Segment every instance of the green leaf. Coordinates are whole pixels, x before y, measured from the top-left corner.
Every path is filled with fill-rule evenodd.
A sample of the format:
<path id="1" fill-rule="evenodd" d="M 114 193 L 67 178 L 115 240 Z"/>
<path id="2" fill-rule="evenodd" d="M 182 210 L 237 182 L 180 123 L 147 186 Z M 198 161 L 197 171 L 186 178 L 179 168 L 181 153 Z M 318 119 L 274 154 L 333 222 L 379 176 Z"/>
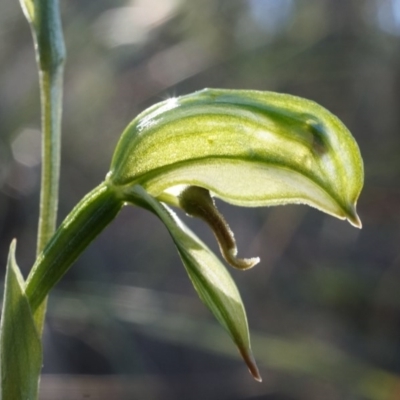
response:
<path id="1" fill-rule="evenodd" d="M 152 195 L 174 204 L 179 203 L 167 193 L 180 194 L 172 190 L 187 185 L 204 187 L 217 196 L 230 203 L 243 206 L 263 206 L 293 203 L 304 203 L 342 219 L 347 218 L 354 226 L 361 226 L 355 208 L 363 183 L 363 164 L 357 144 L 345 126 L 331 113 L 314 102 L 289 95 L 269 92 L 208 89 L 184 97 L 170 99 L 152 107 L 141 114 L 127 127 L 116 148 L 108 177 L 113 184 L 119 186 L 140 184 Z"/>
<path id="2" fill-rule="evenodd" d="M 166 226 L 177 248 L 187 272 L 199 296 L 211 311 L 220 323 L 228 332 L 238 348 L 250 371 L 254 378 L 261 381 L 260 376 L 251 351 L 249 334 L 246 313 L 238 290 L 230 275 L 224 266 L 199 238 L 184 225 L 174 212 L 151 196 L 140 186 L 135 186 L 125 193 L 130 201 L 151 211 L 157 215 Z"/>
<path id="3" fill-rule="evenodd" d="M 13 399 L 14 400 L 32 400 L 37 398 L 38 383 L 42 364 L 42 348 L 41 343 L 24 289 L 24 281 L 15 260 L 15 240 L 11 245 L 8 260 L 2 314 L 0 333 L 1 393 L 3 400 Z"/>

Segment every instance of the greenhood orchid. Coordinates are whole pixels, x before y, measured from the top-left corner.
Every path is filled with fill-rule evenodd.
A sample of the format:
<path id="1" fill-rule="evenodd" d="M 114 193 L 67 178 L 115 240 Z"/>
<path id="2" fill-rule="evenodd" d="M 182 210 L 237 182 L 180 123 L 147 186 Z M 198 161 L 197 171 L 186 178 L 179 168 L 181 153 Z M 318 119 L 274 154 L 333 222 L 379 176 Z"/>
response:
<path id="1" fill-rule="evenodd" d="M 268 92 L 207 89 L 193 94 L 167 100 L 148 109 L 135 118 L 123 133 L 117 145 L 106 179 L 79 203 L 61 225 L 37 260 L 27 280 L 26 293 L 32 312 L 36 311 L 48 293 L 82 252 L 115 217 L 123 206 L 129 204 L 145 208 L 158 216 L 167 228 L 176 246 L 191 281 L 199 296 L 230 335 L 254 377 L 261 380 L 252 355 L 245 310 L 236 286 L 223 264 L 194 233 L 189 230 L 170 207 L 179 207 L 191 216 L 201 218 L 211 227 L 218 241 L 222 255 L 228 264 L 240 269 L 250 268 L 258 262 L 258 258 L 238 259 L 234 236 L 227 223 L 215 206 L 214 197 L 235 205 L 253 207 L 300 203 L 309 205 L 338 218 L 347 220 L 356 227 L 362 227 L 356 211 L 356 205 L 363 183 L 363 164 L 357 144 L 345 126 L 327 110 L 311 101 L 288 95 Z"/>

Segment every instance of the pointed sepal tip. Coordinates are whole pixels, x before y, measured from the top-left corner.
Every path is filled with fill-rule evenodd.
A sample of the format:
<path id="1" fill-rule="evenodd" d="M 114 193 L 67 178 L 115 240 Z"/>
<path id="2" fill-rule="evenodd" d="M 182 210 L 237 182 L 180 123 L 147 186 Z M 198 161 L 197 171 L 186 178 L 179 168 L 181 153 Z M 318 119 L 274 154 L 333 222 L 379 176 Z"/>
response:
<path id="1" fill-rule="evenodd" d="M 355 227 L 360 229 L 362 228 L 362 224 L 361 220 L 358 215 L 356 209 L 355 205 L 353 206 L 347 210 L 346 217 L 350 224 Z"/>
<path id="2" fill-rule="evenodd" d="M 250 373 L 256 381 L 261 382 L 262 382 L 262 378 L 259 372 L 259 370 L 254 357 L 250 349 L 242 348 L 244 347 L 239 347 L 239 351 L 248 368 Z"/>

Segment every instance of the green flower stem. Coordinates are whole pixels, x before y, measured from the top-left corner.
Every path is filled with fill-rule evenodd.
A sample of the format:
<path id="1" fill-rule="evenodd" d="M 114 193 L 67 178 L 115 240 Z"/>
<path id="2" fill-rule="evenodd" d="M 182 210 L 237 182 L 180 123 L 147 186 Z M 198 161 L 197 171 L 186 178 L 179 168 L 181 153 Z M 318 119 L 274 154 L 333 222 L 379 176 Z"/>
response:
<path id="1" fill-rule="evenodd" d="M 36 56 L 39 72 L 39 81 L 41 101 L 42 129 L 42 161 L 40 207 L 39 216 L 37 244 L 37 255 L 41 252 L 55 230 L 57 217 L 60 166 L 61 126 L 62 108 L 63 74 L 66 53 L 60 16 L 58 0 L 21 0 L 21 5 L 26 17 L 30 24 L 35 45 Z M 41 311 L 36 314 L 36 324 L 39 332 L 42 331 L 46 307 L 44 302 Z"/>
<path id="2" fill-rule="evenodd" d="M 40 204 L 40 212 L 37 245 L 37 255 L 41 252 L 51 237 L 55 230 L 57 216 L 60 161 L 61 117 L 62 75 L 62 71 L 59 71 L 54 74 L 46 71 L 40 71 L 40 86 L 41 90 L 43 139 L 42 144 L 42 168 Z"/>
<path id="3" fill-rule="evenodd" d="M 61 124 L 62 108 L 63 73 L 66 54 L 61 22 L 58 0 L 21 0 L 21 5 L 30 24 L 35 45 L 36 56 L 39 72 L 39 80 L 41 100 L 42 130 L 42 174 L 39 225 L 38 232 L 37 253 L 41 252 L 55 230 L 58 204 L 58 190 L 60 163 Z"/>
<path id="4" fill-rule="evenodd" d="M 60 161 L 61 131 L 63 69 L 62 64 L 58 67 L 51 71 L 39 69 L 39 74 L 42 111 L 42 161 L 41 182 L 40 203 L 36 254 L 39 255 L 44 248 L 46 244 L 50 239 L 56 228 L 58 205 L 60 168 Z M 35 316 L 35 321 L 39 332 L 42 332 L 44 323 L 46 308 L 46 302 L 43 302 L 41 309 Z"/>
<path id="5" fill-rule="evenodd" d="M 104 182 L 84 197 L 66 218 L 38 257 L 27 279 L 26 286 L 26 294 L 35 317 L 40 310 L 40 306 L 53 286 L 58 282 L 72 264 L 84 250 L 116 216 L 124 204 L 123 200 L 118 196 L 118 192 L 111 186 Z"/>

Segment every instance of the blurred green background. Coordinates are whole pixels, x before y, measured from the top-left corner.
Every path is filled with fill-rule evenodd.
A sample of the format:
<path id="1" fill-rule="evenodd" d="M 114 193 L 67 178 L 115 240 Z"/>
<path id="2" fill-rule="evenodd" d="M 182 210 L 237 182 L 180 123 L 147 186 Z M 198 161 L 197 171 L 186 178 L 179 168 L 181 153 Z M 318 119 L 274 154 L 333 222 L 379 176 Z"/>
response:
<path id="1" fill-rule="evenodd" d="M 261 256 L 261 263 L 247 273 L 232 271 L 246 305 L 253 338 L 253 349 L 264 380 L 260 385 L 251 378 L 227 335 L 215 322 L 195 294 L 164 226 L 149 213 L 130 207 L 93 243 L 52 293 L 44 336 L 45 356 L 41 400 L 111 399 L 330 400 L 400 400 L 400 93 L 400 0 L 69 0 L 61 3 L 68 57 L 66 67 L 61 184 L 59 216 L 60 222 L 83 195 L 99 183 L 107 172 L 113 149 L 123 129 L 139 112 L 158 101 L 207 87 L 273 90 L 302 96 L 318 102 L 340 117 L 358 141 L 365 163 L 366 183 L 357 208 L 364 225 L 362 231 L 301 205 L 262 209 L 241 209 L 218 203 L 237 236 L 241 256 Z M 2 0 L 0 6 L 0 257 L 3 276 L 10 239 L 18 238 L 17 259 L 26 277 L 34 258 L 37 223 L 40 164 L 40 113 L 37 74 L 30 32 L 17 0 Z M 199 222 L 187 219 L 188 224 L 216 251 L 213 235 Z"/>

